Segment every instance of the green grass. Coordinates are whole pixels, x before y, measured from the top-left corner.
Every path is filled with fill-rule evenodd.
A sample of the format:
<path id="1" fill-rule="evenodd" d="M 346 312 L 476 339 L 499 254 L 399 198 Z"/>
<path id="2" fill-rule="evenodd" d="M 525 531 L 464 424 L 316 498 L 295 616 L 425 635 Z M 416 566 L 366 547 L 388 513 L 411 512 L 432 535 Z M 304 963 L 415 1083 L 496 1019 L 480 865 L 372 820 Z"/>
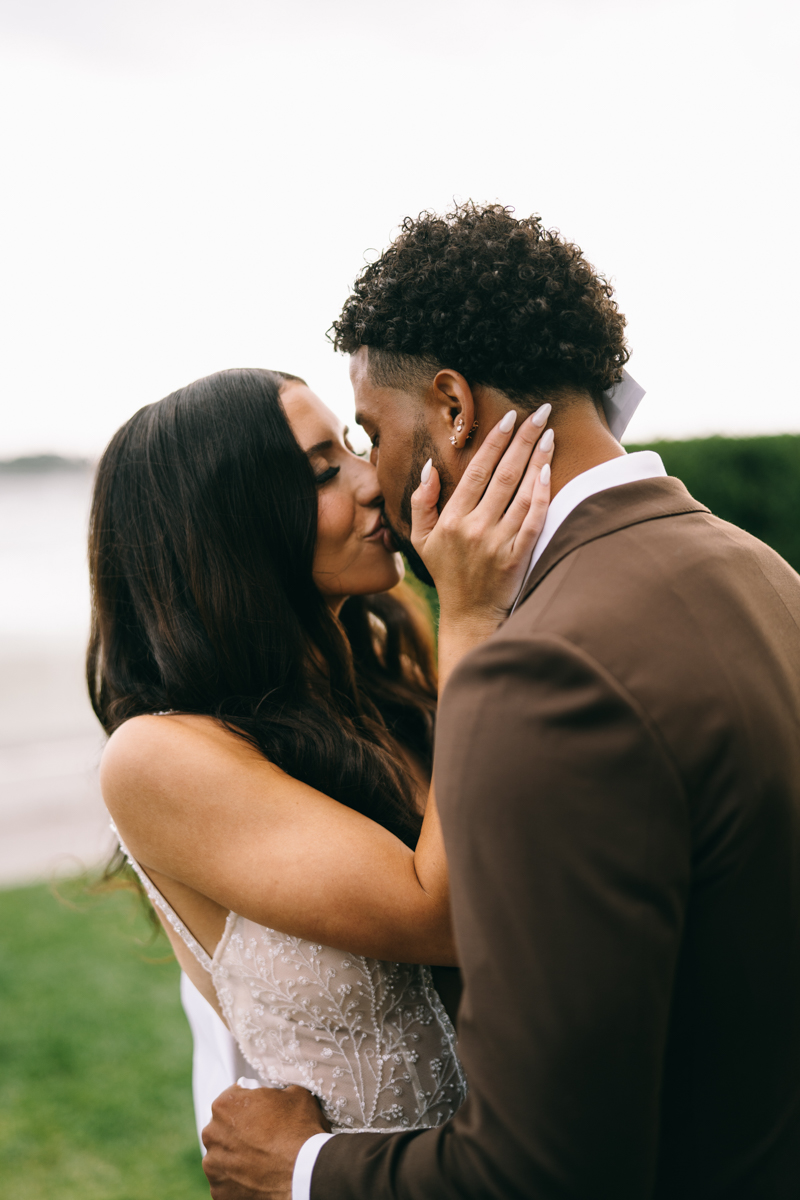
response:
<path id="1" fill-rule="evenodd" d="M 195 1200 L 209 1195 L 201 1165 L 191 1106 L 191 1037 L 178 1000 L 179 970 L 163 937 L 154 943 L 140 904 L 129 892 L 87 896 L 78 882 L 59 887 L 74 907 L 59 902 L 45 885 L 0 892 L 0 1154 L 3 1195 L 23 1200 Z"/>

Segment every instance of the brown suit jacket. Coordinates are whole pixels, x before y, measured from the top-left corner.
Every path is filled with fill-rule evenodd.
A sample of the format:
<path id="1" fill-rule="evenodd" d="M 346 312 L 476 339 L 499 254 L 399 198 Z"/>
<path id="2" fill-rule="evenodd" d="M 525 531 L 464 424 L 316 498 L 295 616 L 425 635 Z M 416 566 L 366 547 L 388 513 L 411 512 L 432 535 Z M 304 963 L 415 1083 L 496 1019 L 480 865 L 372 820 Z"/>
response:
<path id="1" fill-rule="evenodd" d="M 763 544 L 709 514 L 674 478 L 618 486 L 584 501 L 557 532 L 526 585 L 524 602 L 494 636 L 460 664 L 442 699 L 435 772 L 451 872 L 453 913 L 465 982 L 458 1032 L 471 1095 L 455 1118 L 439 1129 L 419 1133 L 336 1137 L 323 1147 L 312 1180 L 312 1200 L 794 1200 L 800 1198 L 800 577 Z"/>

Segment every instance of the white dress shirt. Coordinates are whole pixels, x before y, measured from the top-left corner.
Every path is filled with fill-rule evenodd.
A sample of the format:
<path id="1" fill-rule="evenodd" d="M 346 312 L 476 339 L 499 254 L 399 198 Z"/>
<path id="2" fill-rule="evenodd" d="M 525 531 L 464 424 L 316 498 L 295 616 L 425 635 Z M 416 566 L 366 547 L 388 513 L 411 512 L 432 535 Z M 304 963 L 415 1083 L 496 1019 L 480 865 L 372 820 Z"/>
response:
<path id="1" fill-rule="evenodd" d="M 551 503 L 543 528 L 535 547 L 526 580 L 559 527 L 581 502 L 598 493 L 628 483 L 666 476 L 666 471 L 659 455 L 651 451 L 642 451 L 615 458 L 590 469 L 574 478 L 559 491 Z M 334 1134 L 316 1134 L 305 1142 L 296 1158 L 292 1186 L 292 1200 L 310 1200 L 311 1177 L 320 1149 Z"/>
<path id="2" fill-rule="evenodd" d="M 319 1153 L 322 1147 L 335 1134 L 319 1133 L 314 1135 L 305 1142 L 298 1153 L 293 1173 L 292 1186 L 292 1200 L 310 1200 L 310 1190 L 312 1174 Z"/>
<path id="3" fill-rule="evenodd" d="M 558 492 L 551 502 L 542 531 L 538 538 L 524 583 L 523 588 L 533 569 L 561 525 L 580 503 L 598 493 L 624 484 L 667 475 L 660 455 L 652 451 L 639 451 L 609 460 L 574 477 Z"/>

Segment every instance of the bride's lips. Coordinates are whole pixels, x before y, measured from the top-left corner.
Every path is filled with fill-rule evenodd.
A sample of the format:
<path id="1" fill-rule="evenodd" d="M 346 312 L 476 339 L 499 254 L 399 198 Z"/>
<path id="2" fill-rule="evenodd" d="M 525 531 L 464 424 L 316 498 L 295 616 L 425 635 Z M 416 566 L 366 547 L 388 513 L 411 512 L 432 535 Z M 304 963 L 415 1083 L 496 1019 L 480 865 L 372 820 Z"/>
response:
<path id="1" fill-rule="evenodd" d="M 389 553 L 395 553 L 396 549 L 392 537 L 391 531 L 387 525 L 383 522 L 382 518 L 378 518 L 370 532 L 364 536 L 364 540 L 371 542 L 382 542 Z"/>
<path id="2" fill-rule="evenodd" d="M 381 518 L 378 517 L 369 532 L 364 535 L 364 540 L 377 542 L 382 540 L 382 537 L 386 529 Z"/>

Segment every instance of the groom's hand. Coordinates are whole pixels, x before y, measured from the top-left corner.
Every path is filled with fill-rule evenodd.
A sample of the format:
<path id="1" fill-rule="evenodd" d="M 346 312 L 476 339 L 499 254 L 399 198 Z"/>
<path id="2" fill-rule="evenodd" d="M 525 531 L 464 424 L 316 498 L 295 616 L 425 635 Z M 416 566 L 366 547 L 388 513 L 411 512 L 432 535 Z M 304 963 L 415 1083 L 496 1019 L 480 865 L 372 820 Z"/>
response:
<path id="1" fill-rule="evenodd" d="M 203 1163 L 213 1200 L 291 1200 L 293 1170 L 297 1154 L 306 1140 L 315 1134 L 329 1131 L 329 1127 L 315 1098 L 302 1087 L 291 1086 L 283 1090 L 271 1088 L 246 1089 L 234 1086 L 221 1093 L 212 1106 L 212 1119 L 201 1135 L 207 1150 Z"/>

